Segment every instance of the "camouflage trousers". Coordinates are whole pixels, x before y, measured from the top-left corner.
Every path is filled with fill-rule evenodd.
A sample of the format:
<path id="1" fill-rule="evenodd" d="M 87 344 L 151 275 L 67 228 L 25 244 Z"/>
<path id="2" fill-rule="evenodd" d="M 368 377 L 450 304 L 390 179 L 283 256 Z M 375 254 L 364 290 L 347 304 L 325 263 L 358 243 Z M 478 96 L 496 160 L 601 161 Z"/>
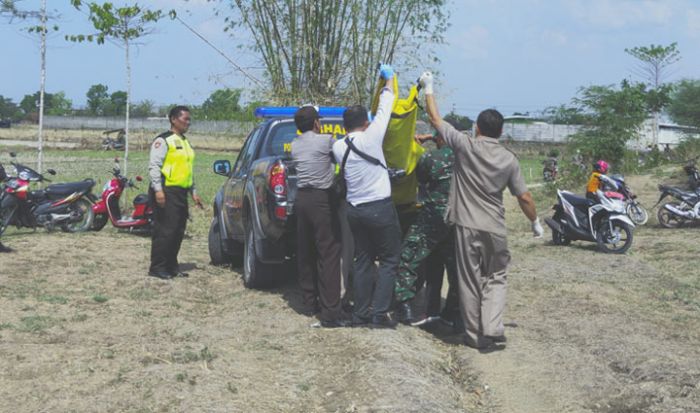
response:
<path id="1" fill-rule="evenodd" d="M 396 301 L 403 302 L 412 299 L 423 283 L 424 279 L 422 266 L 430 255 L 440 255 L 437 263 L 445 265 L 449 276 L 456 273 L 454 238 L 454 228 L 444 222 L 444 211 L 440 208 L 433 208 L 424 206 L 419 211 L 415 220 L 408 229 L 403 240 L 398 275 L 396 279 L 395 292 Z M 431 264 L 437 261 L 431 258 Z"/>

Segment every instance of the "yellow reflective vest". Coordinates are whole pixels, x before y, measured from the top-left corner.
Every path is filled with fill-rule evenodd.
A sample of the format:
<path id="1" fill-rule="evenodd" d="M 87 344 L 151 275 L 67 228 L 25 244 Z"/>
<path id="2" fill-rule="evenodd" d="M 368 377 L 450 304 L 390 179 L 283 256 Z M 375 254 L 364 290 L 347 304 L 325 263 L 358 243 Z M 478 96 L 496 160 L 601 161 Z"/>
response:
<path id="1" fill-rule="evenodd" d="M 168 151 L 162 165 L 161 169 L 164 179 L 164 186 L 170 186 L 179 187 L 187 189 L 191 188 L 193 183 L 193 166 L 195 155 L 187 139 L 186 139 L 174 133 L 165 138 L 168 147 Z"/>

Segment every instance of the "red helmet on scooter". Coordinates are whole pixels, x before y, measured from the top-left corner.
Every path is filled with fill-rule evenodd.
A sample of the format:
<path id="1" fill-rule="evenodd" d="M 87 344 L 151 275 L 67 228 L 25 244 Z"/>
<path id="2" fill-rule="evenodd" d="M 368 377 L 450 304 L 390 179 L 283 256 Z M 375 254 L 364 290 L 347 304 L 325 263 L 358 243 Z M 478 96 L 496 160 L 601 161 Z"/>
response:
<path id="1" fill-rule="evenodd" d="M 594 169 L 603 174 L 606 174 L 610 165 L 607 162 L 603 160 L 598 160 L 594 165 Z"/>

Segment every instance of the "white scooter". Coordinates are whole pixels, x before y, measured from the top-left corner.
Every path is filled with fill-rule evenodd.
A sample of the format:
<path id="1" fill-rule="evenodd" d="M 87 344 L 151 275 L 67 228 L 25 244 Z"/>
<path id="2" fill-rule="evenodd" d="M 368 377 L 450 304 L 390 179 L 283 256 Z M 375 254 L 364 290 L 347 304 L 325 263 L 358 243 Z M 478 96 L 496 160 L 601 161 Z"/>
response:
<path id="1" fill-rule="evenodd" d="M 545 221 L 552 230 L 552 240 L 555 245 L 568 245 L 572 241 L 579 240 L 596 242 L 599 250 L 606 253 L 625 253 L 631 246 L 633 239 L 633 230 L 635 226 L 626 213 L 625 203 L 618 199 L 609 198 L 601 191 L 597 191 L 598 202 L 579 196 L 567 191 L 557 190 L 558 203 L 553 206 L 554 214 L 552 218 L 546 218 Z"/>

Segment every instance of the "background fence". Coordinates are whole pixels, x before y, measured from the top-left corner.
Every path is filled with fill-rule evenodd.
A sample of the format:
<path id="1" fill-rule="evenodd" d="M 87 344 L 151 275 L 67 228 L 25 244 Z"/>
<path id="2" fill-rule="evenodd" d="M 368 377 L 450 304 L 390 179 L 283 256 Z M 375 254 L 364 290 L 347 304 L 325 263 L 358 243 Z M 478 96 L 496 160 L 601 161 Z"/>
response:
<path id="1" fill-rule="evenodd" d="M 120 129 L 124 127 L 124 117 L 81 117 L 45 116 L 44 121 L 45 128 L 56 129 L 64 129 L 81 130 L 85 129 L 102 130 Z M 191 133 L 209 134 L 208 133 L 240 135 L 247 135 L 257 123 L 255 122 L 194 120 L 190 128 Z M 130 118 L 130 130 L 140 130 L 152 132 L 158 132 L 170 129 L 169 121 L 165 118 Z"/>

